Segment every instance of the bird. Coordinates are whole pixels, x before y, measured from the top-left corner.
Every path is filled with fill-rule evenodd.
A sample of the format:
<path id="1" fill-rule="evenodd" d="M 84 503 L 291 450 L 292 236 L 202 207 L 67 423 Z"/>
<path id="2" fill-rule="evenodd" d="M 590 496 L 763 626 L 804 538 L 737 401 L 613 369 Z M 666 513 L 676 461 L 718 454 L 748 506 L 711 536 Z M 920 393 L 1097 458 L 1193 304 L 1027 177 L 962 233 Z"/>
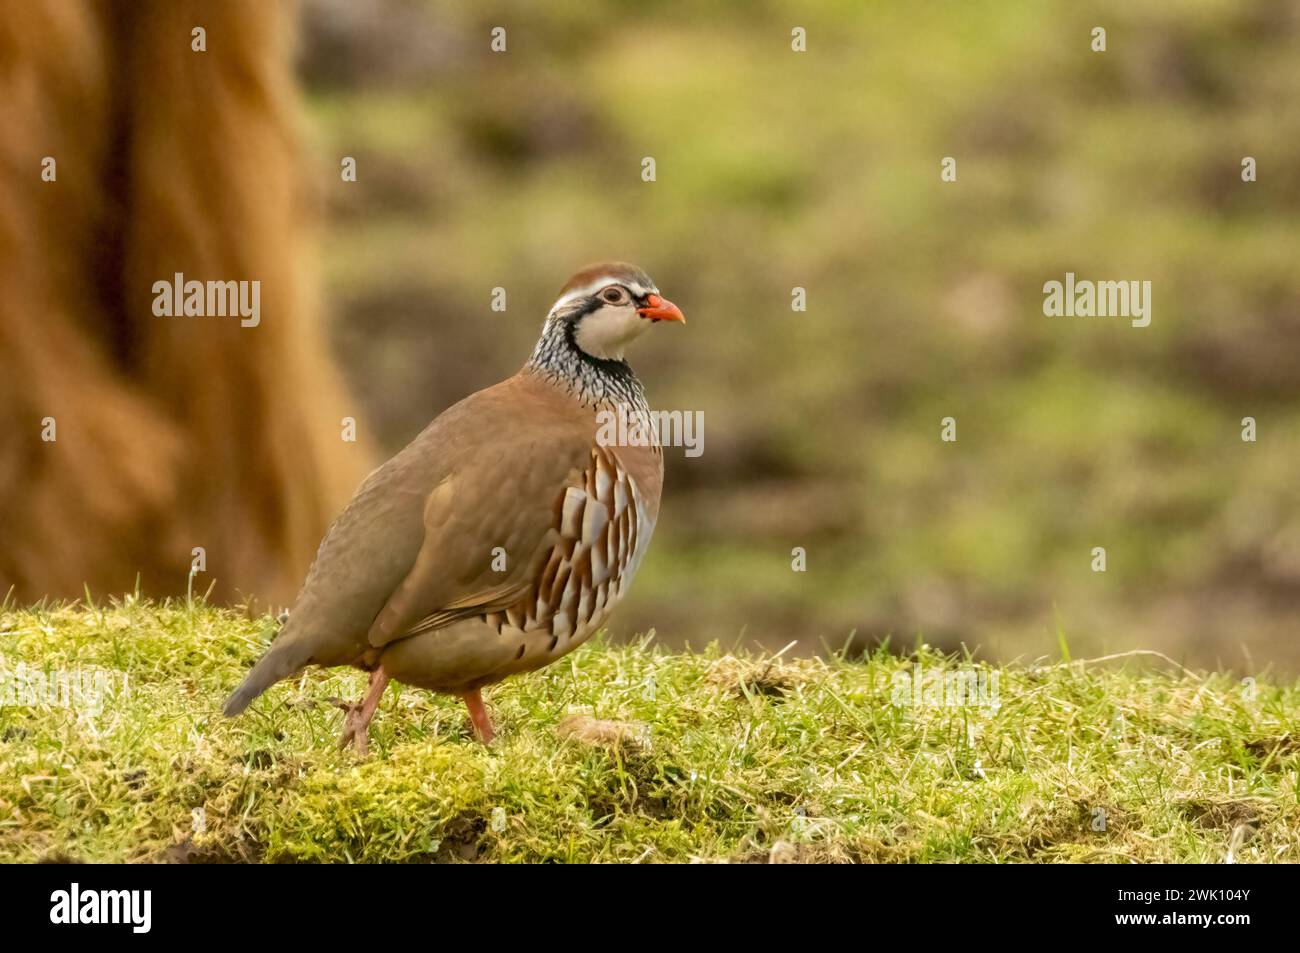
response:
<path id="1" fill-rule="evenodd" d="M 390 680 L 463 699 L 476 738 L 488 745 L 496 735 L 481 690 L 513 674 L 536 670 L 571 652 L 604 626 L 644 558 L 659 513 L 664 461 L 643 386 L 625 359 L 626 347 L 654 323 L 686 321 L 680 308 L 663 297 L 645 270 L 623 261 L 584 267 L 568 280 L 550 309 L 530 358 L 514 376 L 470 395 L 441 413 L 403 449 L 369 475 L 327 531 L 298 596 L 277 635 L 223 707 L 233 718 L 270 687 L 310 666 L 352 666 L 369 672 L 369 686 L 359 702 L 337 702 L 346 711 L 340 746 L 367 755 L 369 726 Z M 605 427 L 613 414 L 623 414 L 633 427 Z"/>

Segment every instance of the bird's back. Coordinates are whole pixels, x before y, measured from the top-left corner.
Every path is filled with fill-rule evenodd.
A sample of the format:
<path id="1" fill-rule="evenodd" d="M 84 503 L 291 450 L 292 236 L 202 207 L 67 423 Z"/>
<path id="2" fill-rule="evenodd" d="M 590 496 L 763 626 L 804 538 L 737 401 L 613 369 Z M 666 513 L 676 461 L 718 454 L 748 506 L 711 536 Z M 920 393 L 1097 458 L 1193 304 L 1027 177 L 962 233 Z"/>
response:
<path id="1" fill-rule="evenodd" d="M 576 404 L 553 385 L 526 371 L 466 398 L 440 415 L 404 449 L 369 475 L 327 532 L 283 631 L 227 707 L 238 711 L 261 691 L 305 665 L 365 664 L 378 656 L 378 646 L 368 637 L 378 617 L 391 615 L 389 639 L 398 638 L 421 618 L 460 601 L 472 604 L 476 592 L 496 588 L 527 571 L 525 555 L 538 550 L 554 522 L 551 503 L 568 479 L 583 469 L 595 432 L 595 411 Z M 492 565 L 495 547 L 506 551 L 512 567 L 504 580 Z M 423 578 L 411 593 L 411 576 L 424 551 L 435 564 L 421 567 Z M 453 498 L 437 508 L 432 504 L 449 495 Z"/>

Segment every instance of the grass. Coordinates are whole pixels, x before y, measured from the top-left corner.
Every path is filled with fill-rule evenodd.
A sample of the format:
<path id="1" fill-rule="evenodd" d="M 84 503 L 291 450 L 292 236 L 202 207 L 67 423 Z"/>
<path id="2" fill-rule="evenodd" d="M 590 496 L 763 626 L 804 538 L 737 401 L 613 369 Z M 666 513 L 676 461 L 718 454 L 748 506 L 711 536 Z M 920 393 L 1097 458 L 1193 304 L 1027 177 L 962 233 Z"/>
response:
<path id="1" fill-rule="evenodd" d="M 5 610 L 0 619 L 0 670 L 8 693 L 0 710 L 0 860 L 171 861 L 773 861 L 1152 862 L 1300 862 L 1300 685 L 1191 673 L 1149 656 L 995 668 L 919 648 L 907 659 L 880 652 L 859 660 L 668 653 L 650 642 L 618 647 L 595 641 L 539 673 L 512 679 L 487 693 L 501 736 L 489 750 L 472 741 L 460 702 L 413 689 L 391 688 L 376 718 L 369 759 L 334 750 L 343 715 L 328 700 L 361 694 L 360 672 L 312 672 L 275 688 L 237 721 L 220 718 L 219 704 L 264 646 L 274 623 L 198 602 L 155 604 L 129 599 L 104 607 L 60 606 Z M 107 676 L 101 708 L 30 696 L 18 676 L 25 668 L 64 676 Z M 935 705 L 933 678 L 983 677 L 987 704 Z M 899 688 L 921 671 L 922 705 Z"/>

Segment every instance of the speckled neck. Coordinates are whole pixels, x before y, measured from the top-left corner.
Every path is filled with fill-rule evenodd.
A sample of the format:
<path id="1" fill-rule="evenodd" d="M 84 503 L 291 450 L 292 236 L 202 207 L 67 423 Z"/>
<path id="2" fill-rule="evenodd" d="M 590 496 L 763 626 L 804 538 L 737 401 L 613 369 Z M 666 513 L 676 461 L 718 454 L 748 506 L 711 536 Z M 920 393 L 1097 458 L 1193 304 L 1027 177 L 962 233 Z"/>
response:
<path id="1" fill-rule="evenodd" d="M 643 386 L 626 361 L 597 358 L 582 350 L 575 340 L 576 319 L 581 315 L 552 314 L 548 318 L 526 369 L 568 392 L 585 405 L 598 408 L 626 407 L 633 414 L 648 414 L 649 410 Z"/>

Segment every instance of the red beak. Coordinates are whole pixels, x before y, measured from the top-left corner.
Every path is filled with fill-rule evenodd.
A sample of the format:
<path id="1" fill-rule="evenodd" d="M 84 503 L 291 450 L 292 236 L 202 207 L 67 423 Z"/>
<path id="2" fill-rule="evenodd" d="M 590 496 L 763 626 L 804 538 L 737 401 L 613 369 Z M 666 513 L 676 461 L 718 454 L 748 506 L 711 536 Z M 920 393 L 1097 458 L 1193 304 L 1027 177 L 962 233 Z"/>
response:
<path id="1" fill-rule="evenodd" d="M 656 294 L 649 294 L 646 299 L 646 306 L 637 309 L 637 313 L 642 317 L 655 321 L 665 320 L 685 323 L 685 319 L 680 309 L 674 304 Z"/>

